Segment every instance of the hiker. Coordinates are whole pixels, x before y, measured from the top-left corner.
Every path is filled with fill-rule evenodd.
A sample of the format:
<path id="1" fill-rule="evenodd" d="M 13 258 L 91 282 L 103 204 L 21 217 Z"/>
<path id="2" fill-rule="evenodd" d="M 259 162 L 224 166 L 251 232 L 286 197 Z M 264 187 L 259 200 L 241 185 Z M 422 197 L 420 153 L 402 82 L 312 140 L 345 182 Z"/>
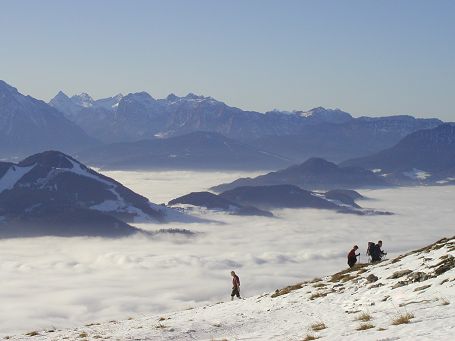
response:
<path id="1" fill-rule="evenodd" d="M 359 246 L 355 245 L 354 246 L 350 252 L 349 251 L 348 258 L 348 264 L 351 269 L 355 264 L 357 261 L 357 257 L 360 256 L 360 253 L 356 254 L 357 249 L 358 251 L 358 247 Z"/>
<path id="2" fill-rule="evenodd" d="M 231 302 L 234 298 L 234 296 L 236 296 L 240 299 L 240 280 L 239 278 L 234 271 L 231 271 L 232 281 L 232 286 L 233 284 L 231 296 Z"/>
<path id="3" fill-rule="evenodd" d="M 371 262 L 378 262 L 388 253 L 386 253 L 381 250 L 382 246 L 382 241 L 380 240 L 379 239 L 378 243 L 371 247 L 370 253 L 371 257 Z"/>

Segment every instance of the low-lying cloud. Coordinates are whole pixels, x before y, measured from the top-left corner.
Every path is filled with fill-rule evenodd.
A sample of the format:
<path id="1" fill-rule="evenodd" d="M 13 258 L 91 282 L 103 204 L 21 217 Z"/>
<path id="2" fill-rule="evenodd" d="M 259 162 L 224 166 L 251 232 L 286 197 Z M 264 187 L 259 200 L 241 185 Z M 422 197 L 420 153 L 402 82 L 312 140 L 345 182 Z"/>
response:
<path id="1" fill-rule="evenodd" d="M 171 224 L 165 228 L 186 228 L 199 233 L 194 237 L 168 235 L 155 238 L 136 236 L 120 239 L 82 238 L 45 238 L 0 240 L 0 298 L 2 305 L 0 312 L 0 335 L 51 327 L 64 328 L 103 320 L 122 319 L 141 314 L 165 312 L 230 299 L 230 270 L 236 270 L 240 275 L 243 295 L 249 296 L 272 291 L 277 288 L 303 280 L 332 273 L 346 267 L 345 256 L 354 243 L 361 247 L 361 261 L 366 260 L 365 249 L 367 242 L 382 239 L 389 256 L 421 246 L 453 233 L 455 187 L 422 187 L 363 191 L 363 194 L 377 200 L 365 201 L 360 205 L 395 212 L 394 216 L 355 216 L 319 210 L 282 210 L 274 212 L 278 218 L 228 216 L 220 213 L 210 213 L 208 217 L 225 223 Z M 179 172 L 164 173 L 153 173 L 115 172 L 117 180 L 158 202 L 164 202 L 193 190 L 202 190 L 217 183 L 234 179 L 238 174 Z M 145 229 L 155 230 L 163 227 L 158 225 L 139 225 Z M 175 173 L 180 173 L 178 180 L 174 182 Z"/>

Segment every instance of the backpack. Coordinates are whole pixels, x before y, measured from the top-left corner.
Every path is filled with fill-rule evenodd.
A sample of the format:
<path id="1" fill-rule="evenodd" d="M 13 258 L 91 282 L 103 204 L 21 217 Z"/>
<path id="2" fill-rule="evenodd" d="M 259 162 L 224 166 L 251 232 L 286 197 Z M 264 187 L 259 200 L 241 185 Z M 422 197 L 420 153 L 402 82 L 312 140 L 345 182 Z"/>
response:
<path id="1" fill-rule="evenodd" d="M 368 242 L 368 246 L 367 248 L 366 255 L 371 256 L 374 251 L 375 243 L 373 242 Z"/>

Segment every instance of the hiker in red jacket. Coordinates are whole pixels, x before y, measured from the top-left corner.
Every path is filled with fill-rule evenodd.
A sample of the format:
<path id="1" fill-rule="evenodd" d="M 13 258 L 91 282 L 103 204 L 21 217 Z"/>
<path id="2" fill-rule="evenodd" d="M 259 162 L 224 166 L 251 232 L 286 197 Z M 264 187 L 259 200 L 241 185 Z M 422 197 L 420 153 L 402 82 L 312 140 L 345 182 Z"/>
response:
<path id="1" fill-rule="evenodd" d="M 234 298 L 234 296 L 236 296 L 240 299 L 240 280 L 239 278 L 234 271 L 231 271 L 232 281 L 232 286 L 233 284 L 231 296 L 231 302 Z"/>
<path id="2" fill-rule="evenodd" d="M 356 254 L 357 249 L 358 251 L 358 247 L 359 246 L 355 245 L 354 246 L 350 252 L 349 251 L 348 258 L 348 264 L 351 269 L 355 264 L 357 262 L 357 258 L 360 254 L 361 253 Z"/>

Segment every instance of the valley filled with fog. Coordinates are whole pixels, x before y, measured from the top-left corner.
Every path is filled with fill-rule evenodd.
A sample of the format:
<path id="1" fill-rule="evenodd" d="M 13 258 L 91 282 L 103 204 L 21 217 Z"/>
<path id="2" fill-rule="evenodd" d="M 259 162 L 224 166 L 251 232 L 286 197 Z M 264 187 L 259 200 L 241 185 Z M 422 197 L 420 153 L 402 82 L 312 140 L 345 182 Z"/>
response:
<path id="1" fill-rule="evenodd" d="M 369 199 L 360 201 L 363 207 L 393 212 L 391 216 L 360 216 L 315 209 L 274 210 L 275 218 L 231 216 L 221 212 L 196 211 L 192 213 L 211 221 L 206 223 L 136 224 L 141 228 L 152 231 L 164 228 L 182 228 L 194 231 L 195 235 L 161 235 L 157 237 L 135 236 L 117 239 L 87 238 L 62 238 L 50 237 L 0 240 L 0 298 L 3 306 L 0 312 L 0 334 L 44 328 L 70 327 L 100 321 L 123 319 L 153 312 L 158 313 L 228 300 L 230 293 L 230 271 L 235 269 L 240 276 L 242 295 L 249 296 L 271 291 L 296 282 L 332 273 L 346 267 L 345 256 L 354 243 L 360 245 L 361 261 L 366 261 L 365 251 L 367 242 L 382 239 L 389 258 L 399 253 L 425 245 L 443 237 L 453 235 L 455 187 L 408 187 L 358 191 Z M 263 172 L 239 173 L 174 171 L 170 172 L 137 172 L 114 171 L 103 173 L 156 203 L 165 203 L 178 196 L 194 191 L 202 191 L 212 186 L 244 176 L 255 176 Z"/>

